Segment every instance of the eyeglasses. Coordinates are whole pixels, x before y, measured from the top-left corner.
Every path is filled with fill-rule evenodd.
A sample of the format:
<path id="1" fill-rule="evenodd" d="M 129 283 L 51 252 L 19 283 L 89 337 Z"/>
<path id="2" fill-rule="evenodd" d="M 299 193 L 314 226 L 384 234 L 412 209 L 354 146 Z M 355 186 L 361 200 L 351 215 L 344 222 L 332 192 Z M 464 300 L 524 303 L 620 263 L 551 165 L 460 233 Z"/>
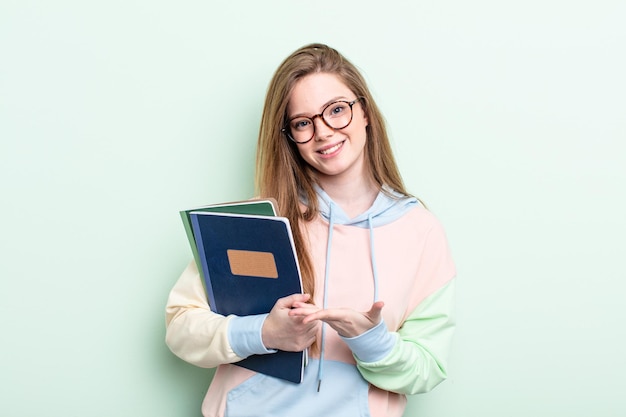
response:
<path id="1" fill-rule="evenodd" d="M 352 101 L 339 101 L 333 102 L 326 106 L 321 113 L 310 117 L 299 116 L 288 121 L 287 126 L 280 130 L 291 140 L 299 144 L 303 144 L 309 142 L 315 136 L 315 127 L 314 120 L 319 117 L 328 127 L 337 130 L 345 128 L 351 123 L 353 116 L 352 108 L 355 103 L 362 99 L 362 96 Z"/>

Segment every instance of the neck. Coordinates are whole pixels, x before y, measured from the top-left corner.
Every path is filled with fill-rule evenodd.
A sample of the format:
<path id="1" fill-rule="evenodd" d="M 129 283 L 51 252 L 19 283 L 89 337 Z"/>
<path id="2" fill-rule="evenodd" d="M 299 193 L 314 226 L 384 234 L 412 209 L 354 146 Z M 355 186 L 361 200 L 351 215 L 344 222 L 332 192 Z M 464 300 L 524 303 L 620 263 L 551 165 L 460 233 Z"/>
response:
<path id="1" fill-rule="evenodd" d="M 355 217 L 369 209 L 372 205 L 378 194 L 379 190 L 378 186 L 367 176 L 362 176 L 357 179 L 348 180 L 344 181 L 336 179 L 332 181 L 319 178 L 320 186 L 329 196 L 335 203 L 339 205 L 344 212 L 351 218 Z"/>

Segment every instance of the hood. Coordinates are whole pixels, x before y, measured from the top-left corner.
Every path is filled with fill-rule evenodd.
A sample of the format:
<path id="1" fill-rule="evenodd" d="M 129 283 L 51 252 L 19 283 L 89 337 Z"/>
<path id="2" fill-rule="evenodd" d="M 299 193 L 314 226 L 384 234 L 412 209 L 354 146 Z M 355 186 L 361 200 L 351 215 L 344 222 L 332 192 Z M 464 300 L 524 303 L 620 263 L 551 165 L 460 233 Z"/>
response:
<path id="1" fill-rule="evenodd" d="M 418 200 L 414 197 L 409 197 L 395 191 L 388 187 L 384 186 L 384 191 L 380 191 L 372 205 L 367 211 L 351 219 L 336 203 L 335 204 L 326 192 L 316 185 L 315 188 L 317 194 L 319 210 L 321 215 L 325 220 L 330 221 L 332 204 L 332 210 L 333 224 L 350 225 L 365 228 L 382 226 L 392 222 L 404 215 L 408 210 L 419 204 Z"/>

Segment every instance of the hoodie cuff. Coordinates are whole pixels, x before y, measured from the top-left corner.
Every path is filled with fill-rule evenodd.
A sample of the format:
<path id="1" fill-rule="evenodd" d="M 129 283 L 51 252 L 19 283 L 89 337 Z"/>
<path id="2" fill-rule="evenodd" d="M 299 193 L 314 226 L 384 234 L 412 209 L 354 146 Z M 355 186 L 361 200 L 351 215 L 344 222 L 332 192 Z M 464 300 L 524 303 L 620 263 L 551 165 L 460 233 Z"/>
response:
<path id="1" fill-rule="evenodd" d="M 397 338 L 396 334 L 388 331 L 382 319 L 379 324 L 361 335 L 351 338 L 341 337 L 347 344 L 357 359 L 362 362 L 367 363 L 377 362 L 381 360 L 391 353 L 396 343 Z"/>
<path id="2" fill-rule="evenodd" d="M 235 316 L 230 320 L 228 328 L 228 340 L 233 351 L 236 355 L 242 358 L 246 358 L 252 355 L 256 354 L 260 355 L 265 354 L 275 353 L 277 350 L 268 349 L 263 345 L 262 338 L 262 326 L 268 314 L 260 314 L 262 315 L 240 316 Z"/>

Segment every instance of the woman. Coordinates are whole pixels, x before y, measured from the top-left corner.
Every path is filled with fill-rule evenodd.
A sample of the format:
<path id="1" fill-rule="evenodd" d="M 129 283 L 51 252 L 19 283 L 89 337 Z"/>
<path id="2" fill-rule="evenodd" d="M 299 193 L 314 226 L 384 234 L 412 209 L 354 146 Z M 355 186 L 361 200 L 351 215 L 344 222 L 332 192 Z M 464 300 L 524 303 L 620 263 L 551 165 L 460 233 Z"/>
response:
<path id="1" fill-rule="evenodd" d="M 406 395 L 429 391 L 446 378 L 447 357 L 454 326 L 452 316 L 455 269 L 441 225 L 427 209 L 405 189 L 392 154 L 383 119 L 359 71 L 339 53 L 326 45 L 312 44 L 297 50 L 279 66 L 268 88 L 259 135 L 257 162 L 257 188 L 260 196 L 276 198 L 281 213 L 291 221 L 301 267 L 305 294 L 295 294 L 279 300 L 269 314 L 250 317 L 224 317 L 210 312 L 196 266 L 191 262 L 173 289 L 167 304 L 167 344 L 177 356 L 200 367 L 219 367 L 202 405 L 203 416 L 402 416 L 406 403 Z M 310 359 L 301 385 L 265 376 L 231 364 L 253 354 L 272 354 L 275 350 L 298 351 L 309 348 Z"/>

